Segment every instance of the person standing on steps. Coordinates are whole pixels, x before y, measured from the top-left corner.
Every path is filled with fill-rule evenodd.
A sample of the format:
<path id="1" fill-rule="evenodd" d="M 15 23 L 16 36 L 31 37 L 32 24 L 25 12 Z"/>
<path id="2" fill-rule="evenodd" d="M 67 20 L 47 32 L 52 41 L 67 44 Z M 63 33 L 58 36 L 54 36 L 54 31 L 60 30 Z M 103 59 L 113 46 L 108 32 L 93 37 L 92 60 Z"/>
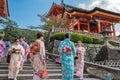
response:
<path id="1" fill-rule="evenodd" d="M 62 68 L 62 80 L 74 80 L 74 57 L 76 53 L 76 50 L 74 45 L 73 42 L 70 41 L 70 37 L 71 37 L 70 33 L 66 33 L 65 36 L 65 40 L 61 41 L 59 45 L 58 50 L 60 54 L 60 60 Z"/>
<path id="2" fill-rule="evenodd" d="M 0 61 L 1 61 L 3 57 L 4 57 L 6 52 L 6 48 L 5 44 L 3 40 L 3 36 L 0 36 Z"/>
<path id="3" fill-rule="evenodd" d="M 43 40 L 44 39 L 43 34 L 39 32 L 38 34 L 37 32 L 37 40 L 35 40 L 35 41 L 32 45 L 30 49 L 30 51 L 33 55 L 33 58 L 32 65 L 34 69 L 33 76 L 33 80 L 44 80 L 42 74 L 42 72 L 45 68 L 46 67 L 45 62 L 45 48 Z"/>
<path id="4" fill-rule="evenodd" d="M 24 52 L 24 48 L 20 45 L 20 43 L 19 39 L 15 39 L 15 43 L 9 48 L 8 52 L 11 57 L 10 63 L 9 66 L 8 78 L 11 79 L 17 80 L 17 77 L 18 75 L 21 62 L 23 56 L 25 51 Z"/>
<path id="5" fill-rule="evenodd" d="M 6 48 L 5 44 L 3 40 L 3 36 L 0 36 L 0 62 L 2 58 L 5 57 L 6 52 Z"/>
<path id="6" fill-rule="evenodd" d="M 82 42 L 80 41 L 78 41 L 76 49 L 76 52 L 78 56 L 78 59 L 76 61 L 76 67 L 75 68 L 76 76 L 79 76 L 80 78 L 80 80 L 83 80 L 83 76 L 84 72 L 83 74 L 84 70 L 84 61 L 85 49 L 86 48 L 82 47 Z"/>
<path id="7" fill-rule="evenodd" d="M 29 46 L 25 41 L 25 37 L 21 36 L 20 36 L 19 40 L 20 38 L 20 45 L 23 46 L 23 47 L 25 51 L 25 55 L 24 53 L 23 58 L 21 62 L 21 66 L 20 70 L 24 69 L 23 68 L 24 62 L 26 61 L 28 53 L 29 53 Z"/>

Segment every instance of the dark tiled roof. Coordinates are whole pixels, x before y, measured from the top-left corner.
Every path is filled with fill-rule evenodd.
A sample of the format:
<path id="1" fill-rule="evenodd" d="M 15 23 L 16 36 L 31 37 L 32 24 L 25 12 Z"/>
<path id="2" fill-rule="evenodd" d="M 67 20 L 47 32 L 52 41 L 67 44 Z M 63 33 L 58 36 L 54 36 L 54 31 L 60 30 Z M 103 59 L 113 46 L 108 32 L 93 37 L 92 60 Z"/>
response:
<path id="1" fill-rule="evenodd" d="M 80 12 L 84 13 L 88 13 L 88 14 L 98 10 L 99 11 L 107 13 L 116 15 L 120 16 L 120 13 L 118 13 L 110 11 L 97 7 L 93 8 L 95 9 L 89 10 L 88 10 L 76 7 L 69 5 L 65 4 L 61 5 L 64 6 L 65 10 L 69 12 L 77 11 Z"/>

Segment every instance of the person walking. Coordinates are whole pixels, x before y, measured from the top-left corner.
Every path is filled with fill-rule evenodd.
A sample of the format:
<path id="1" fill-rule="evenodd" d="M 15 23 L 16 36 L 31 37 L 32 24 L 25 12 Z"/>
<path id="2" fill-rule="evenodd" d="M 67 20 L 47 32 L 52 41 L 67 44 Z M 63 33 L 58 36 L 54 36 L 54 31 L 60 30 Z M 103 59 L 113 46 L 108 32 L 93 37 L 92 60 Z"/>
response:
<path id="1" fill-rule="evenodd" d="M 39 32 L 38 34 L 37 32 L 37 40 L 35 40 L 35 41 L 32 45 L 30 49 L 32 50 L 30 50 L 33 55 L 33 58 L 32 65 L 34 69 L 33 76 L 33 80 L 43 80 L 42 72 L 45 68 L 46 67 L 45 62 L 45 48 L 43 40 L 44 39 L 43 34 Z"/>
<path id="2" fill-rule="evenodd" d="M 25 43 L 25 37 L 20 36 L 19 38 L 20 42 L 20 45 L 23 46 L 23 47 L 25 51 L 25 55 L 24 53 L 23 58 L 21 62 L 21 66 L 20 70 L 24 69 L 23 68 L 24 63 L 27 59 L 27 56 L 29 52 L 29 45 L 28 45 L 26 41 Z"/>
<path id="3" fill-rule="evenodd" d="M 61 41 L 59 45 L 58 50 L 60 54 L 60 60 L 62 68 L 62 80 L 74 80 L 74 57 L 76 53 L 76 50 L 74 45 L 73 42 L 70 41 L 70 36 L 72 36 L 68 33 L 66 33 L 65 36 L 65 40 Z"/>
<path id="4" fill-rule="evenodd" d="M 6 46 L 3 40 L 3 38 L 4 37 L 0 36 L 0 62 L 5 55 L 6 51 Z"/>
<path id="5" fill-rule="evenodd" d="M 78 56 L 78 59 L 76 61 L 76 67 L 75 68 L 76 76 L 79 76 L 80 78 L 80 80 L 83 80 L 83 76 L 84 68 L 84 61 L 85 49 L 86 48 L 82 47 L 82 42 L 80 41 L 78 41 L 76 49 L 76 52 Z"/>
<path id="6" fill-rule="evenodd" d="M 23 56 L 25 51 L 24 50 L 22 46 L 21 47 L 19 39 L 15 39 L 15 43 L 9 48 L 8 53 L 11 57 L 10 61 L 9 66 L 8 78 L 11 79 L 17 80 L 17 78 L 19 71 L 20 66 L 22 58 L 22 56 Z"/>

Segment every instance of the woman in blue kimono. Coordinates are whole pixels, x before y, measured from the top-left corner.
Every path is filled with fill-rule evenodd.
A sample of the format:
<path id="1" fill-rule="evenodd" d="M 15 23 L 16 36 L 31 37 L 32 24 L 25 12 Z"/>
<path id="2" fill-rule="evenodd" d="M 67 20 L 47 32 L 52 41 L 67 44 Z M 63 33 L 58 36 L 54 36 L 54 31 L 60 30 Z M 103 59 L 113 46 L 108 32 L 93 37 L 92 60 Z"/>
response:
<path id="1" fill-rule="evenodd" d="M 70 35 L 71 34 L 67 33 L 65 35 L 65 40 L 61 41 L 59 45 L 58 50 L 60 53 L 60 58 L 62 69 L 62 80 L 74 80 L 74 55 L 76 54 L 76 50 L 73 42 L 70 41 Z"/>

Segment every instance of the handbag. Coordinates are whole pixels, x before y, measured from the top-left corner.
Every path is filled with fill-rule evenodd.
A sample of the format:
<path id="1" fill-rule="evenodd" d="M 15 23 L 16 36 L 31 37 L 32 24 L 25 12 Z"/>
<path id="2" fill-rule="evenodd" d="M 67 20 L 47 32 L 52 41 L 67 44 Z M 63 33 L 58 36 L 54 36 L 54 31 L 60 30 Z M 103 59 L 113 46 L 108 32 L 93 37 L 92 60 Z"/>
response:
<path id="1" fill-rule="evenodd" d="M 46 79 L 48 78 L 48 73 L 46 69 L 46 65 L 44 63 L 44 68 L 41 72 L 41 78 Z"/>
<path id="2" fill-rule="evenodd" d="M 10 63 L 11 55 L 8 54 L 7 57 L 7 63 Z"/>
<path id="3" fill-rule="evenodd" d="M 41 75 L 41 76 L 43 79 L 48 78 L 48 72 L 46 70 L 42 70 Z"/>

